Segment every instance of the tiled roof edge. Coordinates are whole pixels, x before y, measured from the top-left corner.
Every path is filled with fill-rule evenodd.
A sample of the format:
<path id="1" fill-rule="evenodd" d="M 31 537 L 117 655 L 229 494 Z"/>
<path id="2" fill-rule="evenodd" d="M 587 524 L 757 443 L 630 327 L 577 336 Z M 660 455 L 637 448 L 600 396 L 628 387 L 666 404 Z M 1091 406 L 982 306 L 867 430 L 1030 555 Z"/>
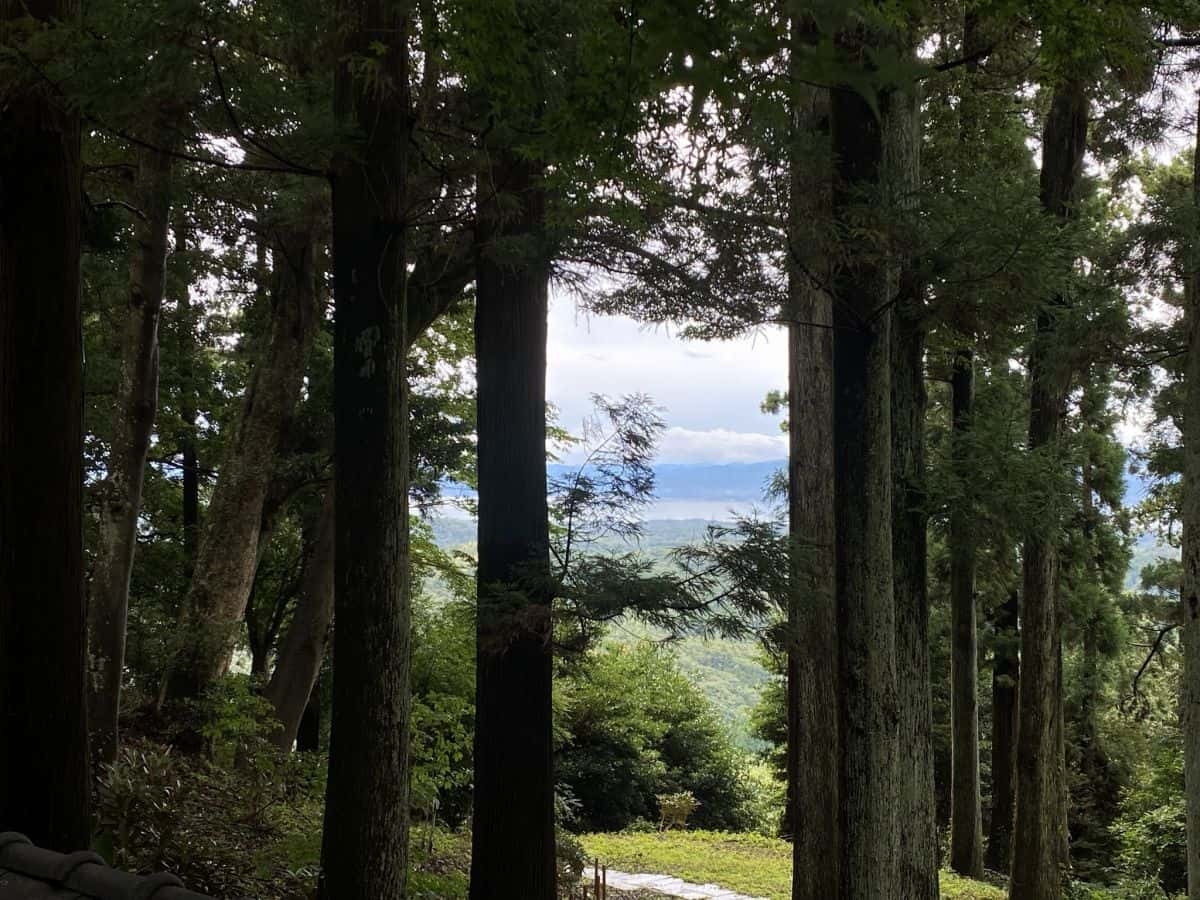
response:
<path id="1" fill-rule="evenodd" d="M 147 876 L 136 876 L 110 868 L 99 856 L 88 851 L 64 854 L 36 847 L 25 836 L 15 832 L 2 832 L 0 836 L 0 867 L 98 900 L 211 900 L 202 895 L 186 890 L 177 877 L 164 873 Z"/>

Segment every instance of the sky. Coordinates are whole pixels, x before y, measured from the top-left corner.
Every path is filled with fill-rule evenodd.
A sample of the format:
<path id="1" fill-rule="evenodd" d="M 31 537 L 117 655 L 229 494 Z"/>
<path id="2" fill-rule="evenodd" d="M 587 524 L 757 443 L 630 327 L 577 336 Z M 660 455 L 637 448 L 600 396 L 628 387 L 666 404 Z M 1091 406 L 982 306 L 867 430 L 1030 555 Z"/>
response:
<path id="1" fill-rule="evenodd" d="M 629 318 L 589 315 L 578 310 L 571 295 L 559 291 L 552 295 L 549 321 L 547 397 L 559 410 L 559 425 L 576 434 L 592 408 L 591 396 L 597 392 L 613 397 L 636 393 L 648 394 L 661 408 L 668 427 L 660 443 L 660 463 L 726 463 L 767 461 L 786 458 L 786 439 L 780 428 L 780 417 L 764 415 L 759 407 L 767 392 L 787 386 L 786 331 L 773 327 L 736 340 L 706 342 L 681 340 L 672 328 L 644 326 Z"/>

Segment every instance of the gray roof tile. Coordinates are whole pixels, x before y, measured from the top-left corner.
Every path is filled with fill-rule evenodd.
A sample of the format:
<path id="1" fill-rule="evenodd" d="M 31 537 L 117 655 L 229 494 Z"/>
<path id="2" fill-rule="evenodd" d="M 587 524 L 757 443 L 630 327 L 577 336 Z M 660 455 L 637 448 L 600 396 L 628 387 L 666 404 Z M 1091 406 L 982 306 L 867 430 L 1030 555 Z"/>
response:
<path id="1" fill-rule="evenodd" d="M 202 895 L 186 890 L 175 876 L 164 873 L 148 876 L 135 876 L 109 868 L 98 855 L 87 851 L 68 854 L 62 854 L 36 847 L 24 836 L 14 832 L 0 833 L 0 900 L 210 900 Z"/>

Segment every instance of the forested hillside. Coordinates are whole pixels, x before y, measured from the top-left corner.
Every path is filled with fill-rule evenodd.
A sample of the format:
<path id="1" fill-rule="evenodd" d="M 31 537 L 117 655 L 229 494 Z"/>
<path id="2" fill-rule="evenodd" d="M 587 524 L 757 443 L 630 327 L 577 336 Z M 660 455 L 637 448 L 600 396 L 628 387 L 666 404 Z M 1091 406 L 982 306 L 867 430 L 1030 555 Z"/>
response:
<path id="1" fill-rule="evenodd" d="M 767 677 L 764 646 L 755 637 L 733 639 L 712 635 L 678 634 L 631 619 L 614 623 L 605 639 L 618 645 L 668 644 L 682 670 L 713 706 L 737 745 L 748 750 L 762 750 L 763 742 L 751 734 L 750 713 L 757 704 Z M 701 538 L 710 523 L 704 520 L 646 519 L 635 545 L 658 565 L 670 568 L 669 551 Z M 461 551 L 473 557 L 475 545 L 475 523 L 463 517 L 441 515 L 432 519 L 432 538 L 444 552 Z M 754 496 L 754 480 L 770 471 L 770 466 L 725 466 L 721 473 L 736 472 L 735 479 L 716 477 L 710 487 L 713 494 L 749 503 Z M 693 486 L 712 476 L 712 467 L 676 466 L 678 498 L 696 499 Z M 444 581 L 435 577 L 425 581 L 426 589 L 434 600 L 443 602 L 451 596 Z M 621 549 L 624 541 L 609 539 L 609 549 Z"/>
<path id="2" fill-rule="evenodd" d="M 0 892 L 108 900 L 111 893 L 294 900 L 604 900 L 603 867 L 800 900 L 1200 900 L 1200 0 L 0 0 Z"/>

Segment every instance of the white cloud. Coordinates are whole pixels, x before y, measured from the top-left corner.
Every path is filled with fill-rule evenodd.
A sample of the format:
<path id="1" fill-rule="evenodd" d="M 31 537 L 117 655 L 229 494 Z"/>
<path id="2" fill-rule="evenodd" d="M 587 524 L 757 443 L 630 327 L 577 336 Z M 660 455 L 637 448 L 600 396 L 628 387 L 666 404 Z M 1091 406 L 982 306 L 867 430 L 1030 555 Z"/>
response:
<path id="1" fill-rule="evenodd" d="M 663 410 L 669 426 L 697 433 L 724 432 L 731 437 L 713 436 L 708 444 L 744 448 L 730 453 L 747 452 L 747 441 L 736 441 L 731 435 L 748 433 L 753 439 L 770 440 L 779 419 L 762 415 L 759 406 L 766 393 L 786 385 L 786 337 L 781 329 L 768 329 L 737 340 L 705 342 L 683 341 L 668 327 L 646 327 L 626 317 L 587 316 L 576 311 L 570 297 L 559 294 L 552 299 L 549 326 L 548 397 L 558 408 L 560 425 L 575 432 L 591 411 L 591 394 L 600 393 L 615 397 L 632 393 L 647 393 Z"/>
<path id="2" fill-rule="evenodd" d="M 665 431 L 660 442 L 659 461 L 666 463 L 709 463 L 714 464 L 764 462 L 784 459 L 787 455 L 787 440 L 785 435 L 735 431 L 724 428 L 699 430 L 671 427 Z"/>

